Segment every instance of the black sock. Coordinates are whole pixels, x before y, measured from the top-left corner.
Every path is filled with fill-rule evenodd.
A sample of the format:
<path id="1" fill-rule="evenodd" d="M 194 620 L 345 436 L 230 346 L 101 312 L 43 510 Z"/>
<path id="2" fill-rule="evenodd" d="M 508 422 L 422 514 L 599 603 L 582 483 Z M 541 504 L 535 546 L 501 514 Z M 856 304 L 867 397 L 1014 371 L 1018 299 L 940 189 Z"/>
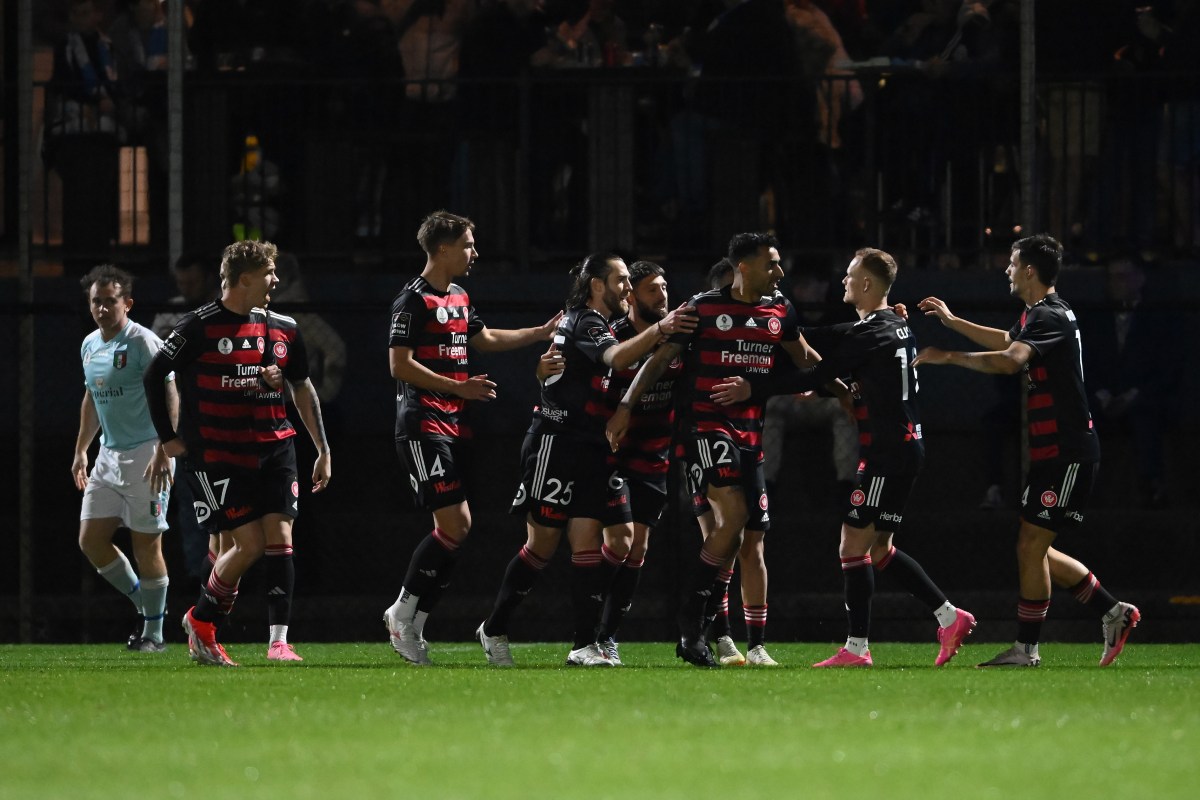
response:
<path id="1" fill-rule="evenodd" d="M 690 640 L 701 639 L 707 619 L 705 615 L 708 602 L 721 587 L 717 579 L 722 565 L 718 563 L 712 563 L 706 552 L 701 548 L 700 557 L 694 568 L 687 593 L 684 597 L 678 618 L 681 636 Z"/>
<path id="2" fill-rule="evenodd" d="M 1110 593 L 1105 590 L 1093 573 L 1089 572 L 1080 582 L 1070 588 L 1071 593 L 1077 600 L 1102 617 L 1118 602 Z"/>
<path id="3" fill-rule="evenodd" d="M 723 636 L 729 636 L 731 631 L 728 607 L 728 593 L 733 571 L 721 569 L 717 574 L 717 588 L 707 600 L 705 608 L 705 628 L 708 640 L 713 641 Z"/>
<path id="4" fill-rule="evenodd" d="M 264 572 L 267 589 L 268 621 L 270 625 L 289 625 L 295 581 L 295 571 L 292 548 L 288 546 L 268 547 L 264 559 Z"/>
<path id="5" fill-rule="evenodd" d="M 847 611 L 850 637 L 866 639 L 869 635 L 872 596 L 874 591 L 874 574 L 869 555 L 841 559 L 842 563 Z"/>
<path id="6" fill-rule="evenodd" d="M 631 606 L 642 571 L 642 562 L 633 563 L 627 561 L 617 571 L 613 577 L 603 612 L 600 640 L 614 638 Z"/>
<path id="7" fill-rule="evenodd" d="M 1037 644 L 1039 640 L 1041 627 L 1047 616 L 1050 600 L 1029 600 L 1025 598 L 1019 598 L 1018 607 L 1018 630 L 1017 641 L 1026 644 Z"/>
<path id="8" fill-rule="evenodd" d="M 483 625 L 484 633 L 490 636 L 507 635 L 508 626 L 511 615 L 532 589 L 541 571 L 547 563 L 524 547 L 509 563 L 491 614 Z"/>
<path id="9" fill-rule="evenodd" d="M 449 568 L 455 559 L 457 546 L 450 542 L 454 549 L 449 549 L 447 545 L 448 538 L 437 529 L 423 538 L 414 551 L 405 576 L 403 586 L 411 594 L 423 599 L 428 593 L 434 591 L 442 582 L 442 573 Z"/>
<path id="10" fill-rule="evenodd" d="M 894 577 L 904 589 L 926 605 L 932 612 L 947 602 L 946 596 L 928 576 L 920 564 L 905 553 L 893 547 L 888 555 L 876 564 L 876 570 L 882 573 L 886 569 L 888 575 Z"/>

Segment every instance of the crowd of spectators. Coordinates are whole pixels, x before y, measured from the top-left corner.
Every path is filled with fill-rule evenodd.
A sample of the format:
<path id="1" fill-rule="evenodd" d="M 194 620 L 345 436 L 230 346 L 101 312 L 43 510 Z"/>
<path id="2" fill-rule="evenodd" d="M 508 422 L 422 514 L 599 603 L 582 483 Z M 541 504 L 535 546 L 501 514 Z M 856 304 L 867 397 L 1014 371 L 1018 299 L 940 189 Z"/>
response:
<path id="1" fill-rule="evenodd" d="M 446 206 L 477 216 L 513 214 L 507 200 L 526 179 L 534 240 L 562 251 L 585 247 L 589 221 L 588 176 L 597 146 L 589 124 L 598 107 L 588 91 L 605 69 L 639 71 L 629 120 L 639 155 L 633 208 L 640 239 L 668 247 L 724 235 L 739 223 L 776 229 L 785 240 L 816 249 L 873 243 L 924 252 L 926 265 L 966 266 L 954 253 L 1009 238 L 1018 219 L 1019 0 L 188 0 L 187 62 L 193 83 L 230 81 L 220 115 L 206 115 L 207 131 L 228 145 L 231 222 L 273 231 L 273 239 L 304 247 L 304 203 L 294 199 L 313 156 L 299 132 L 324 131 L 351 178 L 346 216 L 327 219 L 357 245 L 391 246 L 390 229 L 408 230 L 423 208 Z M 1200 247 L 1200 48 L 1200 3 L 1190 0 L 1095 5 L 1087 0 L 1038 0 L 1039 223 L 1080 252 L 1129 249 L 1194 255 Z M 100 205 L 115 180 L 115 145 L 133 143 L 148 148 L 152 216 L 164 208 L 166 28 L 159 0 L 59 0 L 39 5 L 39 33 L 56 47 L 44 132 L 46 162 L 64 178 L 65 249 L 94 252 L 112 239 L 114 213 Z M 267 203 L 268 192 L 247 189 L 245 163 L 252 136 L 259 167 L 276 169 L 277 197 L 252 220 L 248 197 Z M 578 70 L 579 80 L 544 78 L 553 70 Z M 516 79 L 528 73 L 542 77 L 531 90 Z M 151 222 L 152 242 L 163 243 L 163 224 Z"/>

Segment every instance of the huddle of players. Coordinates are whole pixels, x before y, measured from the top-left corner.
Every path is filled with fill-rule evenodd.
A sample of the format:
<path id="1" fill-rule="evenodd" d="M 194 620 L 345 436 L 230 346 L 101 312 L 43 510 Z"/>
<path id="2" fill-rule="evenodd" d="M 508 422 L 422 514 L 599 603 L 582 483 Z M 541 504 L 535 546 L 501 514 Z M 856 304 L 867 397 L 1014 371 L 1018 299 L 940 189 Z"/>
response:
<path id="1" fill-rule="evenodd" d="M 469 376 L 467 347 L 509 349 L 553 338 L 537 369 L 542 391 L 521 451 L 522 477 L 511 510 L 526 515 L 527 541 L 509 563 L 491 613 L 475 632 L 489 663 L 511 667 L 508 623 L 567 533 L 570 548 L 574 639 L 565 663 L 583 666 L 620 666 L 617 631 L 633 599 L 651 531 L 665 509 L 670 444 L 678 430 L 705 538 L 679 613 L 677 655 L 697 667 L 717 667 L 707 638 L 748 531 L 757 534 L 758 552 L 770 522 L 760 452 L 765 397 L 820 388 L 837 395 L 859 423 L 860 466 L 844 519 L 840 546 L 849 628 L 846 645 L 815 667 L 861 667 L 873 664 L 867 645 L 875 572 L 887 572 L 928 607 L 939 623 L 937 665 L 949 662 L 976 624 L 973 615 L 952 605 L 919 565 L 891 543 L 923 459 L 915 366 L 920 361 L 902 308 L 889 307 L 887 296 L 898 270 L 890 254 L 860 249 L 846 270 L 844 300 L 859 312 L 859 322 L 837 327 L 837 347 L 823 359 L 805 342 L 793 306 L 776 289 L 783 275 L 777 243 L 769 234 L 737 234 L 729 244 L 732 284 L 704 292 L 669 313 L 663 269 L 604 253 L 590 255 L 574 268 L 565 311 L 538 328 L 499 332 L 485 328 L 456 279 L 468 275 L 476 259 L 472 221 L 443 211 L 427 216 L 417 236 L 429 258 L 422 275 L 406 285 L 393 304 L 389 344 L 392 375 L 398 379 L 396 445 L 419 503 L 434 514 L 434 529 L 415 550 L 401 592 L 383 616 L 393 648 L 411 664 L 430 664 L 424 624 L 448 582 L 471 519 L 455 458 L 459 416 L 466 400 L 492 400 L 497 386 L 484 376 Z M 1058 528 L 1046 524 L 1048 557 L 1059 583 L 1082 568 L 1087 576 L 1069 584 L 1078 599 L 1104 608 L 1105 665 L 1115 659 L 1138 618 L 1136 607 L 1115 601 L 1083 566 L 1048 546 Z M 1026 624 L 1027 591 L 1023 579 L 1019 644 L 982 666 L 1036 665 L 1036 631 Z M 727 628 L 715 636 L 722 663 L 747 663 L 728 638 Z M 1087 491 L 1079 486 L 1068 515 L 1058 510 L 1053 518 L 1079 522 Z M 750 663 L 771 665 L 758 628 L 758 642 L 751 640 Z M 959 323 L 935 297 L 921 302 L 927 313 Z M 765 573 L 754 619 L 766 623 Z M 672 419 L 678 389 L 686 399 L 681 421 Z"/>

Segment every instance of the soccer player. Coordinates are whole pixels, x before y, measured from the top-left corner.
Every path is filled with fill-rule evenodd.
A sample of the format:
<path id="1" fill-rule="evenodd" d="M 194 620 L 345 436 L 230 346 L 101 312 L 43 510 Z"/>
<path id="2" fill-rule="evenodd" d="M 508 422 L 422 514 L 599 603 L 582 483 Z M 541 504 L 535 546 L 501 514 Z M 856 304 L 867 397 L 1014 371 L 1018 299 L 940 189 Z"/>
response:
<path id="1" fill-rule="evenodd" d="M 1066 588 L 1101 618 L 1104 643 L 1099 666 L 1108 666 L 1118 657 L 1141 614 L 1134 605 L 1116 600 L 1086 566 L 1052 546 L 1060 533 L 1072 533 L 1083 524 L 1101 452 L 1087 403 L 1081 356 L 1081 340 L 1075 314 L 1055 288 L 1062 261 L 1062 245 L 1049 235 L 1041 234 L 1017 240 L 1012 249 L 1007 275 L 1011 294 L 1026 305 L 1017 322 L 1008 332 L 975 324 L 954 316 L 947 305 L 937 297 L 924 298 L 918 308 L 985 349 L 981 352 L 944 351 L 931 346 L 920 350 L 914 365 L 956 365 L 984 373 L 1015 374 L 1022 371 L 1028 419 L 1029 471 L 1021 502 L 1021 520 L 1016 543 L 1019 574 L 1018 629 L 1015 645 L 978 666 L 1039 666 L 1039 634 L 1050 605 L 1051 582 Z"/>
<path id="2" fill-rule="evenodd" d="M 800 334 L 794 307 L 776 290 L 782 275 L 777 239 L 767 233 L 742 233 L 731 238 L 727 256 L 737 271 L 732 284 L 724 289 L 701 293 L 688 302 L 700 317 L 696 329 L 681 333 L 659 348 L 639 372 L 607 424 L 606 436 L 615 452 L 628 432 L 633 405 L 657 382 L 669 364 L 691 345 L 685 358 L 686 383 L 690 398 L 687 450 L 689 462 L 699 466 L 699 481 L 714 512 L 715 528 L 705 540 L 679 618 L 681 636 L 676 655 L 699 667 L 717 667 L 704 637 L 706 599 L 725 588 L 718 577 L 738 553 L 747 527 L 765 532 L 769 527 L 768 505 L 761 464 L 762 403 L 753 400 L 719 407 L 711 397 L 714 386 L 730 375 L 769 374 L 781 346 L 798 365 L 811 366 L 820 359 Z"/>
<path id="3" fill-rule="evenodd" d="M 613 577 L 604 605 L 598 642 L 614 665 L 621 665 L 616 634 L 632 603 L 646 555 L 651 531 L 659 523 L 667 503 L 667 477 L 674 419 L 674 390 L 682 371 L 682 357 L 671 362 L 659 380 L 640 400 L 632 417 L 628 446 L 617 453 L 617 471 L 628 487 L 633 527 L 633 534 L 628 555 Z M 637 261 L 629 269 L 632 289 L 628 316 L 613 322 L 612 329 L 617 342 L 627 341 L 655 326 L 669 314 L 668 287 L 663 267 L 648 261 Z M 623 370 L 613 370 L 609 396 L 619 399 L 634 377 L 641 362 L 636 362 Z"/>
<path id="4" fill-rule="evenodd" d="M 889 306 L 888 296 L 899 269 L 893 257 L 884 251 L 870 248 L 858 250 L 845 271 L 843 301 L 855 308 L 860 321 L 828 327 L 831 344 L 814 373 L 819 380 L 849 377 L 859 438 L 859 466 L 842 525 L 839 552 L 842 567 L 849 631 L 845 646 L 814 667 L 867 667 L 873 665 L 868 640 L 876 571 L 891 574 L 933 613 L 939 624 L 938 637 L 941 644 L 934 663 L 939 666 L 949 661 L 977 624 L 973 615 L 954 606 L 916 561 L 893 545 L 893 536 L 902 523 L 906 504 L 925 456 L 917 400 L 917 375 L 912 363 L 916 353 L 915 340 L 904 318 Z M 786 384 L 799 376 L 785 375 L 756 382 L 753 395 L 793 392 Z M 718 387 L 717 402 L 727 403 L 734 395 Z"/>
<path id="5" fill-rule="evenodd" d="M 325 490 L 331 477 L 331 454 L 324 430 L 319 399 L 308 377 L 307 353 L 293 319 L 264 309 L 277 282 L 274 244 L 244 240 L 226 247 L 221 261 L 222 297 L 184 316 L 151 363 L 144 379 L 152 419 L 168 456 L 185 457 L 186 476 L 197 499 L 197 521 L 219 520 L 214 526 L 228 532 L 234 546 L 220 554 L 196 603 L 182 618 L 192 659 L 203 665 L 237 666 L 217 640 L 218 625 L 233 610 L 241 577 L 265 553 L 276 553 L 266 563 L 268 580 L 284 603 L 269 605 L 271 636 L 267 658 L 278 661 L 301 661 L 286 639 L 294 577 L 292 527 L 298 512 L 299 488 L 293 437 L 297 433 L 287 418 L 282 381 L 286 381 L 296 407 L 318 453 L 312 471 L 313 493 Z M 178 432 L 167 414 L 160 382 L 173 369 L 182 402 Z"/>
<path id="6" fill-rule="evenodd" d="M 129 650 L 158 653 L 165 650 L 162 631 L 169 577 L 161 546 L 161 533 L 167 529 L 166 516 L 173 464 L 163 450 L 149 415 L 142 380 L 143 371 L 163 342 L 148 329 L 127 318 L 133 304 L 131 275 L 107 263 L 93 268 L 81 281 L 97 329 L 84 338 L 81 349 L 85 386 L 80 412 L 80 422 L 71 469 L 76 487 L 84 493 L 80 517 L 79 548 L 102 577 L 131 600 L 144 622 L 128 639 Z M 122 526 L 130 529 L 132 549 L 140 576 L 135 574 L 125 554 L 113 544 L 114 533 Z M 162 375 L 160 387 L 170 415 L 178 413 L 178 402 L 171 376 Z M 88 474 L 88 449 L 99 430 L 101 442 L 95 465 Z"/>
<path id="7" fill-rule="evenodd" d="M 428 617 L 450 581 L 459 550 L 470 529 L 472 520 L 455 451 L 460 434 L 459 417 L 467 401 L 488 401 L 496 397 L 496 385 L 486 374 L 468 375 L 468 344 L 483 353 L 509 350 L 551 339 L 562 313 L 540 326 L 513 330 L 488 329 L 471 304 L 467 292 L 453 281 L 469 275 L 478 257 L 472 220 L 440 210 L 425 217 L 416 236 L 428 259 L 421 275 L 409 281 L 393 301 L 389 342 L 390 375 L 397 380 L 396 450 L 406 469 L 417 504 L 433 514 L 433 530 L 419 542 L 411 558 L 399 596 L 383 615 L 393 649 L 409 662 L 420 665 L 430 664 L 424 629 Z"/>
<path id="8" fill-rule="evenodd" d="M 565 528 L 572 552 L 572 600 L 575 618 L 574 641 L 566 661 L 569 665 L 614 666 L 597 641 L 603 604 L 615 572 L 627 559 L 633 534 L 628 488 L 605 444 L 604 427 L 611 413 L 610 370 L 624 370 L 645 356 L 665 336 L 694 329 L 695 319 L 684 305 L 625 341 L 617 342 L 610 321 L 629 312 L 630 272 L 624 261 L 614 254 L 592 253 L 571 271 L 572 286 L 553 342 L 563 361 L 563 370 L 546 379 L 520 454 L 524 473 L 513 504 L 513 513 L 526 512 L 527 542 L 509 564 L 490 616 L 479 627 L 476 633 L 490 664 L 512 666 L 508 637 L 508 621 L 554 553 Z"/>

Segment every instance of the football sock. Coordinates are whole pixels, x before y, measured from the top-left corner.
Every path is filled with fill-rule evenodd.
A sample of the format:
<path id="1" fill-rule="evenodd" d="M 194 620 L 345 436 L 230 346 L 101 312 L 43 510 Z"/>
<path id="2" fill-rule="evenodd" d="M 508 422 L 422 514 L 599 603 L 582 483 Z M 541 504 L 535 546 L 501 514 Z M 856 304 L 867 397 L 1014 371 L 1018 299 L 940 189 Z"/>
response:
<path id="1" fill-rule="evenodd" d="M 957 620 L 957 608 L 947 601 L 934 610 L 934 614 L 940 627 L 945 628 L 950 627 Z"/>
<path id="2" fill-rule="evenodd" d="M 165 575 L 158 578 L 147 578 L 141 582 L 141 593 L 143 605 L 142 612 L 144 621 L 142 637 L 159 642 L 163 640 L 162 632 L 169 578 Z"/>
<path id="3" fill-rule="evenodd" d="M 219 577 L 214 569 L 210 575 L 208 581 L 203 587 L 193 612 L 194 617 L 199 620 L 216 624 L 230 613 L 236 601 L 237 595 L 237 584 L 231 585 L 225 582 Z"/>
<path id="4" fill-rule="evenodd" d="M 851 636 L 846 639 L 845 649 L 857 656 L 863 656 L 868 649 L 868 641 L 866 637 L 857 637 Z"/>
<path id="5" fill-rule="evenodd" d="M 1024 598 L 1019 598 L 1018 607 L 1018 631 L 1017 642 L 1035 646 L 1039 642 L 1041 626 L 1047 617 L 1050 600 L 1031 600 Z"/>
<path id="6" fill-rule="evenodd" d="M 702 635 L 706 620 L 704 615 L 708 600 L 721 588 L 716 578 L 725 563 L 711 555 L 702 546 L 690 583 L 689 590 L 685 597 L 679 613 L 678 621 L 682 637 L 694 640 Z"/>
<path id="7" fill-rule="evenodd" d="M 294 595 L 295 571 L 293 556 L 293 548 L 289 545 L 267 545 L 264 562 L 264 570 L 267 589 L 268 621 L 271 626 L 287 626 L 290 622 L 292 599 Z"/>
<path id="8" fill-rule="evenodd" d="M 104 567 L 97 569 L 99 575 L 133 602 L 139 614 L 142 613 L 143 603 L 138 579 L 124 553 L 118 551 L 117 558 Z"/>
<path id="9" fill-rule="evenodd" d="M 603 558 L 599 550 L 586 550 L 573 553 L 571 557 L 571 592 L 574 617 L 574 641 L 572 649 L 579 649 L 596 641 L 597 635 L 596 627 L 602 607 L 604 594 L 600 568 Z"/>
<path id="10" fill-rule="evenodd" d="M 523 546 L 516 556 L 511 560 L 507 568 L 491 614 L 485 622 L 483 628 L 487 636 L 507 635 L 508 626 L 511 615 L 532 589 L 540 573 L 546 566 L 548 562 Z"/>
<path id="11" fill-rule="evenodd" d="M 886 568 L 889 575 L 895 578 L 904 589 L 926 605 L 932 612 L 946 602 L 947 598 L 937 585 L 933 583 L 919 563 L 903 552 L 893 546 L 887 555 L 876 564 L 876 571 L 883 572 Z"/>
<path id="12" fill-rule="evenodd" d="M 872 596 L 874 591 L 874 573 L 869 553 L 861 556 L 854 556 L 841 559 L 850 636 L 866 640 L 869 634 Z"/>
<path id="13" fill-rule="evenodd" d="M 767 620 L 767 604 L 761 605 L 743 605 L 743 609 L 747 631 L 748 647 L 752 649 L 757 646 L 765 644 L 765 628 Z"/>
<path id="14" fill-rule="evenodd" d="M 631 606 L 640 578 L 644 561 L 640 560 L 634 561 L 629 557 L 613 577 L 603 613 L 600 640 L 614 638 Z"/>
<path id="15" fill-rule="evenodd" d="M 711 640 L 715 640 L 723 636 L 729 636 L 731 632 L 728 609 L 728 591 L 733 574 L 733 570 L 723 570 L 718 571 L 716 578 L 717 588 L 706 602 L 705 616 L 709 638 Z"/>
<path id="16" fill-rule="evenodd" d="M 450 584 L 454 570 L 458 562 L 459 543 L 447 536 L 439 529 L 435 528 L 431 535 L 446 552 L 448 556 L 436 569 L 436 575 L 432 576 L 432 585 L 419 598 L 417 602 L 417 611 L 413 618 L 414 624 L 419 631 L 423 630 L 425 620 L 435 607 L 443 594 Z"/>
<path id="17" fill-rule="evenodd" d="M 1107 590 L 1105 590 L 1093 573 L 1089 572 L 1080 582 L 1069 588 L 1072 595 L 1081 603 L 1087 606 L 1096 613 L 1103 617 L 1109 613 L 1118 602 Z"/>
<path id="18" fill-rule="evenodd" d="M 270 644 L 277 642 L 287 643 L 287 634 L 289 626 L 285 624 L 270 624 L 269 641 Z"/>
<path id="19" fill-rule="evenodd" d="M 389 610 L 394 618 L 412 622 L 423 597 L 437 590 L 444 572 L 448 583 L 449 572 L 456 557 L 458 545 L 437 527 L 417 545 L 411 558 L 400 595 Z M 424 609 L 431 610 L 432 604 Z"/>

